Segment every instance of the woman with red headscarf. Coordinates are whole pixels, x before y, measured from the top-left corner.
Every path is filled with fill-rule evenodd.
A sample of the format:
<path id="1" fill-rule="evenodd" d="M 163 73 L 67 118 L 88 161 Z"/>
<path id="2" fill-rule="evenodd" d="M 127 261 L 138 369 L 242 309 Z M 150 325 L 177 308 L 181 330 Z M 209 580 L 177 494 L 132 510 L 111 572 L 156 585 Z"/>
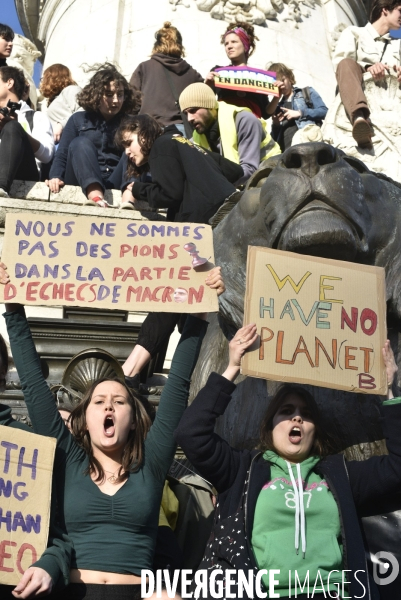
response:
<path id="1" fill-rule="evenodd" d="M 225 32 L 221 37 L 221 42 L 224 46 L 227 56 L 230 61 L 230 66 L 247 66 L 249 57 L 254 53 L 257 38 L 254 32 L 254 27 L 248 23 L 244 22 L 238 22 L 229 24 Z M 217 94 L 218 100 L 237 106 L 246 107 L 250 109 L 259 118 L 269 118 L 266 112 L 267 100 L 267 95 L 250 92 L 237 91 L 219 88 L 215 89 L 214 84 L 215 69 L 221 67 L 217 65 L 206 76 L 205 83 L 211 86 Z"/>

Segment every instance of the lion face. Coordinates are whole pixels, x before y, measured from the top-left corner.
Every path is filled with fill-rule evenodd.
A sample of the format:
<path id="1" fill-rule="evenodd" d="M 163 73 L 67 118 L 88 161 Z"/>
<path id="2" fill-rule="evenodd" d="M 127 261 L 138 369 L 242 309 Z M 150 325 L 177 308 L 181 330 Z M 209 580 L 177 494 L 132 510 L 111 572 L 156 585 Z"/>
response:
<path id="1" fill-rule="evenodd" d="M 363 163 L 324 143 L 308 143 L 294 146 L 281 155 L 268 160 L 252 177 L 239 203 L 215 230 L 215 251 L 218 264 L 228 268 L 227 287 L 236 291 L 222 301 L 223 314 L 233 314 L 234 295 L 245 291 L 245 276 L 247 245 L 263 246 L 310 255 L 388 267 L 392 257 L 400 253 L 401 245 L 397 232 L 401 218 L 400 208 L 394 200 L 394 189 L 401 200 L 401 190 L 391 183 L 370 172 Z M 235 322 L 240 322 L 242 314 L 234 309 Z M 232 306 L 224 308 L 225 302 Z M 229 246 L 226 239 L 232 240 Z M 234 303 L 238 307 L 238 298 Z"/>

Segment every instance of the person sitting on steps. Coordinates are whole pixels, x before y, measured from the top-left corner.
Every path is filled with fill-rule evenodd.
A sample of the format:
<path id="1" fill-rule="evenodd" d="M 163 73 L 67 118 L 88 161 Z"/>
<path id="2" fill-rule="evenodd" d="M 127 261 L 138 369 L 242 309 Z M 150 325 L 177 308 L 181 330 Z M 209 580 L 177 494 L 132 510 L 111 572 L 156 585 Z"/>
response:
<path id="1" fill-rule="evenodd" d="M 0 197 L 8 197 L 12 183 L 16 179 L 36 182 L 40 180 L 40 170 L 41 164 L 50 162 L 54 154 L 54 144 L 52 128 L 49 119 L 41 112 L 32 110 L 22 99 L 26 90 L 26 81 L 23 72 L 17 68 L 3 65 L 0 70 Z"/>
<path id="2" fill-rule="evenodd" d="M 365 27 L 349 26 L 341 34 L 334 52 L 333 61 L 335 68 L 339 91 L 344 108 L 352 124 L 352 135 L 359 147 L 371 149 L 374 132 L 369 118 L 370 112 L 367 100 L 362 85 L 364 72 L 369 72 L 376 81 L 384 79 L 387 73 L 394 72 L 401 83 L 401 39 L 390 39 L 389 30 L 401 28 L 401 0 L 374 0 L 369 21 Z"/>
<path id="3" fill-rule="evenodd" d="M 109 206 L 104 198 L 105 189 L 111 189 L 119 187 L 113 180 L 113 173 L 120 160 L 123 151 L 114 144 L 114 137 L 124 115 L 139 111 L 140 101 L 139 93 L 132 90 L 124 76 L 111 63 L 104 63 L 94 74 L 77 98 L 78 104 L 85 110 L 76 112 L 70 117 L 64 129 L 56 155 L 50 171 L 49 178 L 46 182 L 52 193 L 58 193 L 65 184 L 80 186 L 87 199 L 84 204 L 105 208 Z"/>

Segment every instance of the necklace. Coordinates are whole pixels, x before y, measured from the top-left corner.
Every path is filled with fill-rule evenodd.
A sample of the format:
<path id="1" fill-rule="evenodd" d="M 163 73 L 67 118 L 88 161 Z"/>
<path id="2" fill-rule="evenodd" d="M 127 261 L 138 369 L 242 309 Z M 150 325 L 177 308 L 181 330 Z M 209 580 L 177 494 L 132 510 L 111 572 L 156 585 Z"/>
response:
<path id="1" fill-rule="evenodd" d="M 109 471 L 105 469 L 103 470 L 107 473 L 110 473 L 110 477 L 106 478 L 110 483 L 115 483 L 117 480 L 116 473 L 118 473 L 121 467 L 119 467 L 116 471 L 112 472 Z"/>

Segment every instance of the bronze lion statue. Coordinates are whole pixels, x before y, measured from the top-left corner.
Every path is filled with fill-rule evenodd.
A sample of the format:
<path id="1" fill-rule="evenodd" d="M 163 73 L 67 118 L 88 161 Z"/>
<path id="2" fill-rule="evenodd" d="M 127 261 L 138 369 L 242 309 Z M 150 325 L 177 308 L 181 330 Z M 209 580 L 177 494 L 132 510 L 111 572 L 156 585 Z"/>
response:
<path id="1" fill-rule="evenodd" d="M 244 192 L 222 207 L 214 218 L 214 243 L 216 264 L 222 267 L 227 289 L 220 299 L 220 314 L 212 316 L 192 383 L 191 399 L 205 383 L 211 371 L 223 372 L 228 360 L 228 341 L 243 322 L 247 251 L 248 245 L 262 246 L 304 254 L 384 267 L 386 272 L 388 334 L 401 372 L 401 355 L 398 351 L 401 327 L 401 185 L 381 174 L 373 173 L 360 161 L 329 145 L 322 143 L 309 143 L 293 146 L 282 154 L 265 161 L 249 181 Z M 362 460 L 372 455 L 386 453 L 379 417 L 379 397 L 311 387 L 311 391 L 320 406 L 327 429 L 332 433 L 349 459 Z M 254 447 L 258 434 L 258 427 L 270 396 L 277 386 L 275 382 L 240 376 L 232 401 L 217 427 L 217 432 L 235 447 Z M 367 519 L 364 524 L 368 539 L 374 538 L 377 544 L 369 543 L 370 551 L 390 550 L 401 560 L 399 533 L 401 526 L 401 511 L 390 513 L 401 508 L 401 497 L 391 499 L 382 507 L 377 507 L 377 512 L 386 515 Z M 382 598 L 395 597 L 393 586 L 383 586 Z M 400 582 L 398 577 L 396 584 L 399 593 Z"/>

